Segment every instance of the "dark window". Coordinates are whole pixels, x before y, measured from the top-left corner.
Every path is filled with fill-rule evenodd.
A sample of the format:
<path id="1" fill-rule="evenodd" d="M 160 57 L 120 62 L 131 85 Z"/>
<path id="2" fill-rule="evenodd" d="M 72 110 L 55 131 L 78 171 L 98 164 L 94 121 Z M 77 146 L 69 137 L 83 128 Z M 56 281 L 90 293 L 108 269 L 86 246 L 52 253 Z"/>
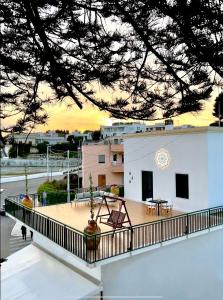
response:
<path id="1" fill-rule="evenodd" d="M 122 154 L 122 163 L 124 163 L 124 154 Z"/>
<path id="2" fill-rule="evenodd" d="M 117 154 L 114 154 L 113 157 L 113 161 L 116 162 L 117 160 Z"/>
<path id="3" fill-rule="evenodd" d="M 98 163 L 105 163 L 105 155 L 99 155 L 98 158 Z"/>
<path id="4" fill-rule="evenodd" d="M 185 199 L 189 199 L 189 184 L 188 175 L 186 174 L 176 174 L 176 197 L 185 198 Z"/>

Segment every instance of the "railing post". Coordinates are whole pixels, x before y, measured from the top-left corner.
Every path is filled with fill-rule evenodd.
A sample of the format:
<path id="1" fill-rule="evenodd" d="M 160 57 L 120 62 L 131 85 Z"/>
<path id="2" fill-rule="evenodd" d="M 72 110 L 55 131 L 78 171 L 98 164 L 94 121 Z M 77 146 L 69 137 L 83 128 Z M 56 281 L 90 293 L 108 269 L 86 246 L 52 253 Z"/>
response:
<path id="1" fill-rule="evenodd" d="M 208 214 L 208 227 L 211 228 L 211 218 L 210 209 L 209 207 Z"/>
<path id="2" fill-rule="evenodd" d="M 46 228 L 47 230 L 46 235 L 47 233 L 47 237 L 49 237 L 49 216 L 47 219 L 47 228 Z"/>
<path id="3" fill-rule="evenodd" d="M 22 219 L 25 224 L 25 208 L 23 206 L 22 211 L 22 215 L 23 213 Z"/>
<path id="4" fill-rule="evenodd" d="M 163 229 L 163 220 L 161 218 L 161 242 L 165 241 L 164 240 L 163 233 L 164 232 Z"/>
<path id="5" fill-rule="evenodd" d="M 188 235 L 189 231 L 189 214 L 187 214 L 186 216 L 186 220 L 185 233 L 184 231 L 185 235 Z"/>
<path id="6" fill-rule="evenodd" d="M 64 248 L 67 249 L 67 229 L 65 224 L 64 227 Z"/>

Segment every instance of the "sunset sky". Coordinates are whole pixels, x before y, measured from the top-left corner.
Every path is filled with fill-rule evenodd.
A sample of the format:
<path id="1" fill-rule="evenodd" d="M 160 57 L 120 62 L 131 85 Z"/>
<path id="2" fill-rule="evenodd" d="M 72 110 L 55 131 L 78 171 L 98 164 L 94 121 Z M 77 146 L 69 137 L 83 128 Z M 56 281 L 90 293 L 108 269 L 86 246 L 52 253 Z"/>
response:
<path id="1" fill-rule="evenodd" d="M 66 129 L 70 131 L 78 130 L 82 131 L 87 130 L 96 130 L 100 129 L 100 125 L 110 125 L 116 121 L 121 121 L 123 120 L 112 119 L 109 117 L 109 113 L 104 112 L 89 104 L 84 104 L 82 110 L 81 110 L 73 104 L 71 108 L 67 107 L 66 103 L 74 103 L 70 100 L 65 100 L 60 103 L 52 104 L 44 107 L 47 112 L 49 116 L 47 123 L 43 125 L 37 127 L 32 131 L 40 131 L 44 132 L 48 130 L 54 130 L 59 129 L 64 130 Z M 219 91 L 215 90 L 212 95 L 211 99 L 205 102 L 204 107 L 206 108 L 198 114 L 194 113 L 185 114 L 178 117 L 174 118 L 174 122 L 175 126 L 186 124 L 190 124 L 196 126 L 207 126 L 216 119 L 212 115 L 212 113 L 214 100 L 219 93 Z M 103 90 L 98 90 L 97 96 L 106 100 L 109 99 L 112 101 L 117 96 L 117 92 L 110 90 L 105 91 Z M 16 119 L 12 118 L 6 121 L 1 125 L 10 125 L 14 124 Z M 44 87 L 43 96 L 50 96 L 51 92 L 48 88 Z M 158 121 L 154 122 L 145 122 L 149 124 L 157 123 L 163 121 Z"/>
<path id="2" fill-rule="evenodd" d="M 83 131 L 89 129 L 96 130 L 100 128 L 100 125 L 111 125 L 112 121 L 117 121 L 117 120 L 109 118 L 109 114 L 89 105 L 85 104 L 82 110 L 76 107 L 68 108 L 65 103 L 46 107 L 49 117 L 47 124 L 37 127 L 35 131 L 42 131 L 58 129 L 68 129 L 69 131 L 78 130 Z M 178 117 L 174 118 L 175 125 L 177 126 L 185 124 L 190 124 L 196 126 L 207 126 L 216 119 L 212 116 L 213 104 L 213 100 L 210 100 L 205 103 L 205 109 L 201 113 L 197 114 L 195 113 L 185 114 Z M 151 124 L 155 122 L 145 122 Z"/>

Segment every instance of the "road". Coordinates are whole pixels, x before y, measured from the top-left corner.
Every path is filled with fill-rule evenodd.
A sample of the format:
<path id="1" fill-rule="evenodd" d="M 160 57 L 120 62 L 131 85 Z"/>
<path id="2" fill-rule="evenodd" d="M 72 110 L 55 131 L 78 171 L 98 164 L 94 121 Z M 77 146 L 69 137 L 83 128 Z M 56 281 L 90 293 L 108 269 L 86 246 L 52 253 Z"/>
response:
<path id="1" fill-rule="evenodd" d="M 15 221 L 8 217 L 5 217 L 1 216 L 0 219 L 0 238 L 1 236 L 0 243 L 0 257 L 3 258 L 7 257 L 10 253 L 9 242 L 11 234 L 12 229 L 15 223 Z M 24 180 L 22 181 L 13 182 L 7 183 L 1 183 L 1 188 L 5 190 L 0 194 L 1 200 L 1 208 L 4 203 L 4 200 L 7 196 L 20 194 L 25 192 L 25 182 Z M 35 193 L 37 190 L 38 186 L 42 183 L 46 181 L 46 178 L 39 178 L 37 179 L 31 179 L 28 181 L 28 185 L 29 193 Z M 64 176 L 57 176 L 56 179 L 60 179 Z"/>
<path id="2" fill-rule="evenodd" d="M 13 195 L 17 195 L 21 193 L 25 193 L 25 181 L 23 180 L 15 182 L 3 183 L 1 184 L 1 188 L 5 190 L 0 194 L 1 198 L 1 208 L 5 200 L 4 199 L 8 196 Z M 46 178 L 38 178 L 36 179 L 29 179 L 28 184 L 28 190 L 30 194 L 35 193 L 37 190 L 38 186 L 42 183 L 46 181 Z M 52 178 L 59 179 L 60 179 L 64 176 L 57 176 L 55 177 Z"/>

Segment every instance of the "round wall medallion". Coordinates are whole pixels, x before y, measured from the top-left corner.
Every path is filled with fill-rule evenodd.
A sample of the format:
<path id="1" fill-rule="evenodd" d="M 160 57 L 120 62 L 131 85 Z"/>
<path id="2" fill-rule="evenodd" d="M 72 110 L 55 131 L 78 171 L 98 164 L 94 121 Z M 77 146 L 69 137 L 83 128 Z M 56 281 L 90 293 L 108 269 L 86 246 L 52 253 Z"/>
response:
<path id="1" fill-rule="evenodd" d="M 170 164 L 170 156 L 169 152 L 165 149 L 160 149 L 156 152 L 155 156 L 155 160 L 157 167 L 163 169 L 167 168 Z"/>

